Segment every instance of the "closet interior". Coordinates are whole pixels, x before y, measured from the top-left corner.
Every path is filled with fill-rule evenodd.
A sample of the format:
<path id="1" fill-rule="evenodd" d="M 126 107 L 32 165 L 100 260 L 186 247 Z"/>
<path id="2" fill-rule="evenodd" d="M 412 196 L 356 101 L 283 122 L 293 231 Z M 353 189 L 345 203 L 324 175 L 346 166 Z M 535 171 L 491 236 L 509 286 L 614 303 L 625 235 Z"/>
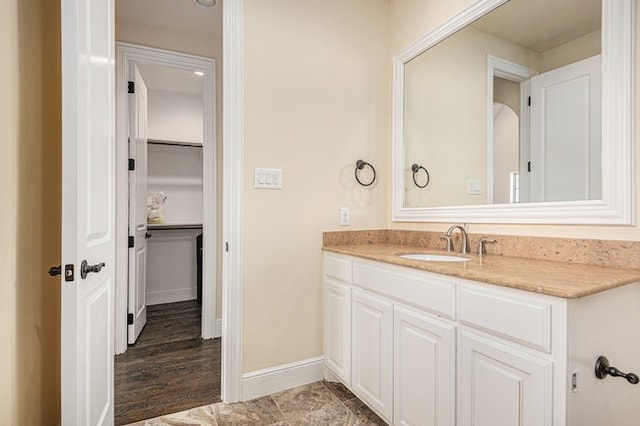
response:
<path id="1" fill-rule="evenodd" d="M 164 199 L 159 217 L 149 219 L 147 226 L 146 306 L 192 300 L 196 300 L 201 304 L 202 292 L 202 234 L 203 212 L 203 78 L 193 71 L 150 64 L 139 64 L 138 67 L 148 89 L 147 143 L 147 194 Z"/>

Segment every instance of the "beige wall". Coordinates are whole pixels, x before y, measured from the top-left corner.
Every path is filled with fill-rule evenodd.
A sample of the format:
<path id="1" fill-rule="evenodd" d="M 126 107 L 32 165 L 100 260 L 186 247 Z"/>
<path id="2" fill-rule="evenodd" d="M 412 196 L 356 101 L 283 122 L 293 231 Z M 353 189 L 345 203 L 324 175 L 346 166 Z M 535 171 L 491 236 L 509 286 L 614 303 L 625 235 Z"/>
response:
<path id="1" fill-rule="evenodd" d="M 244 360 L 243 371 L 247 372 L 322 355 L 322 230 L 338 229 L 339 207 L 351 207 L 352 228 L 374 228 L 386 225 L 388 189 L 390 62 L 388 56 L 388 0 L 302 0 L 245 0 L 244 10 L 245 40 L 245 182 L 244 211 Z M 281 168 L 283 179 L 283 190 L 253 190 L 253 167 Z M 357 185 L 353 175 L 359 157 L 373 164 L 380 177 L 376 185 L 366 189 Z"/>
<path id="2" fill-rule="evenodd" d="M 0 17 L 2 62 L 0 76 L 3 86 L 0 106 L 3 134 L 3 149 L 0 184 L 3 206 L 0 218 L 2 233 L 0 240 L 1 282 L 0 358 L 2 389 L 0 393 L 0 421 L 4 424 L 35 425 L 56 423 L 60 413 L 59 342 L 59 282 L 46 274 L 47 268 L 60 260 L 60 177 L 59 4 L 37 0 L 3 1 Z"/>
<path id="3" fill-rule="evenodd" d="M 2 152 L 0 156 L 0 196 L 3 206 L 0 210 L 0 422 L 11 425 L 15 423 L 16 382 L 14 373 L 16 360 L 15 337 L 16 312 L 15 299 L 16 275 L 16 252 L 17 234 L 16 230 L 17 214 L 17 160 L 18 135 L 17 90 L 14 85 L 18 79 L 17 10 L 18 0 L 0 2 L 0 53 L 3 59 L 0 63 L 0 103 L 0 128 L 3 129 Z"/>
<path id="4" fill-rule="evenodd" d="M 185 32 L 178 32 L 152 26 L 143 26 L 139 24 L 120 20 L 116 20 L 116 41 L 129 43 L 212 58 L 216 60 L 215 68 L 216 76 L 215 88 L 216 92 L 215 116 L 216 124 L 217 162 L 216 166 L 217 194 L 217 234 L 218 238 L 217 247 L 222 247 L 222 165 L 223 161 L 222 144 L 222 83 L 223 79 L 222 72 L 222 39 L 210 39 Z M 222 270 L 220 266 L 222 261 L 222 252 L 218 249 L 216 264 L 218 265 L 216 273 L 216 316 L 221 319 L 222 307 Z M 222 13 L 216 13 L 215 18 L 219 20 L 212 24 L 222 27 Z M 222 7 L 222 1 L 219 1 L 217 7 Z"/>
<path id="5" fill-rule="evenodd" d="M 545 72 L 551 70 L 597 55 L 601 53 L 601 31 L 598 30 L 549 50 L 541 53 L 540 72 Z"/>
<path id="6" fill-rule="evenodd" d="M 457 0 L 453 2 L 443 2 L 436 0 L 391 0 L 391 40 L 395 40 L 392 46 L 392 54 L 416 41 L 417 38 L 436 28 L 458 11 L 474 2 L 470 0 Z M 487 233 L 519 235 L 623 240 L 640 240 L 640 233 L 638 227 L 618 226 L 521 225 L 491 224 L 470 224 L 468 230 L 473 233 Z M 444 231 L 450 223 L 403 223 L 389 221 L 389 227 L 396 229 L 404 229 Z M 640 174 L 636 166 L 636 200 L 640 195 Z M 640 110 L 639 106 L 640 96 L 636 95 L 635 107 L 637 123 L 640 118 Z M 636 66 L 636 87 L 640 82 L 640 72 Z M 640 149 L 636 149 L 636 165 L 640 159 Z M 640 51 L 640 43 L 636 40 L 636 57 Z M 636 131 L 636 146 L 638 146 L 638 135 Z M 635 220 L 640 224 L 640 216 Z M 640 33 L 636 31 L 636 39 Z M 391 204 L 387 207 L 391 211 Z M 635 13 L 640 13 L 638 8 Z M 390 180 L 390 175 L 385 178 Z"/>

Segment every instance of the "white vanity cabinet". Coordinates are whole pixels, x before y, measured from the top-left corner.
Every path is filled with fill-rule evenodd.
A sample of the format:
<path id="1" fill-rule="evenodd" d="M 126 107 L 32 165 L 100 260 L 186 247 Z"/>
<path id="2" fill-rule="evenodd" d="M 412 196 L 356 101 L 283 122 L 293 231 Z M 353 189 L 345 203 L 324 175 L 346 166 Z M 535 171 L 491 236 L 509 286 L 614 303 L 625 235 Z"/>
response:
<path id="1" fill-rule="evenodd" d="M 394 307 L 394 323 L 393 338 L 394 361 L 393 374 L 394 407 L 393 424 L 420 426 L 455 425 L 455 326 L 449 321 L 443 321 L 416 309 L 397 304 Z"/>
<path id="2" fill-rule="evenodd" d="M 393 381 L 393 337 L 392 333 L 393 323 L 393 304 L 387 299 L 363 290 L 355 288 L 352 292 L 352 340 L 351 344 L 352 360 L 352 375 L 351 386 L 353 393 L 366 403 L 386 420 L 390 421 L 392 417 Z"/>
<path id="3" fill-rule="evenodd" d="M 552 346 L 552 312 L 556 314 L 554 326 L 558 335 L 562 337 L 564 304 L 562 299 L 524 293 L 519 290 L 496 288 L 479 284 L 471 285 L 466 283 L 458 285 L 458 377 L 457 384 L 458 406 L 458 425 L 490 425 L 494 426 L 525 425 L 553 426 L 553 381 L 554 361 L 564 358 L 564 347 L 559 340 Z M 556 362 L 558 370 L 562 371 L 562 363 Z M 562 382 L 562 376 L 558 376 L 558 383 Z"/>
<path id="4" fill-rule="evenodd" d="M 602 354 L 623 371 L 639 369 L 640 343 L 638 327 L 640 315 L 640 283 L 635 283 L 579 298 L 563 298 L 457 278 L 334 253 L 325 253 L 325 369 L 328 380 L 339 380 L 389 423 L 397 425 L 458 426 L 530 426 L 635 425 L 640 417 L 640 405 L 636 403 L 640 386 L 632 386 L 623 379 L 610 377 L 600 380 L 594 374 L 595 360 Z"/>
<path id="5" fill-rule="evenodd" d="M 351 278 L 351 261 L 335 257 L 328 257 L 325 262 L 324 293 L 324 354 L 326 367 L 349 388 L 351 382 L 351 288 L 350 284 Z"/>
<path id="6" fill-rule="evenodd" d="M 552 361 L 533 354 L 465 330 L 458 330 L 458 425 L 475 425 L 508 426 L 518 425 L 539 426 L 552 426 Z"/>
<path id="7" fill-rule="evenodd" d="M 325 316 L 325 367 L 333 377 L 338 379 L 390 424 L 425 426 L 455 426 L 455 328 L 451 319 L 455 316 L 455 285 L 445 280 L 427 279 L 422 274 L 401 268 L 395 270 L 374 262 L 354 262 L 350 257 L 326 254 L 324 284 Z M 350 296 L 350 317 L 343 311 Z M 416 296 L 406 304 L 401 302 L 412 294 Z M 386 293 L 380 289 L 390 285 L 394 288 Z M 350 334 L 351 340 L 343 339 Z"/>

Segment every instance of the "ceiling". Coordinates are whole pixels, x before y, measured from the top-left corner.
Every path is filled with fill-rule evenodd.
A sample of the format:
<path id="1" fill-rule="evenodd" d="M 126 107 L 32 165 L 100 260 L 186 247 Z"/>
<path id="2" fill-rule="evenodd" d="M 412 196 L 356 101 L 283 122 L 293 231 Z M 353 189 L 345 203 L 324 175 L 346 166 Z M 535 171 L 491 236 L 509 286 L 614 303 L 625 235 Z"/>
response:
<path id="1" fill-rule="evenodd" d="M 159 65 L 143 63 L 138 63 L 137 65 L 140 72 L 146 85 L 149 90 L 164 91 L 196 95 L 202 95 L 203 91 L 204 80 L 202 76 L 196 75 L 193 70 L 189 70 Z"/>
<path id="2" fill-rule="evenodd" d="M 193 0 L 116 0 L 116 19 L 134 24 L 161 28 L 209 38 L 222 38 L 222 28 L 218 25 L 214 25 L 215 22 L 222 22 L 222 1 L 218 0 L 217 5 L 212 8 L 207 8 L 196 5 Z"/>
<path id="3" fill-rule="evenodd" d="M 534 50 L 540 53 L 601 28 L 601 0 L 512 0 L 488 14 L 473 24 L 475 28 Z"/>
<path id="4" fill-rule="evenodd" d="M 600 28 L 601 16 L 601 0 L 511 0 L 474 23 L 475 28 L 537 51 L 542 52 Z M 196 5 L 193 0 L 116 0 L 116 13 L 117 19 L 131 24 L 155 27 L 206 38 L 222 38 L 222 28 L 214 22 L 222 22 L 222 0 L 214 8 L 206 8 Z M 159 67 L 154 71 L 150 65 L 145 65 L 141 71 L 149 88 L 156 90 L 178 91 L 184 93 L 201 93 L 201 79 L 193 74 L 182 70 Z"/>
<path id="5" fill-rule="evenodd" d="M 206 39 L 216 40 L 222 38 L 222 27 L 214 24 L 221 21 L 222 9 L 222 1 L 218 0 L 216 6 L 212 8 L 207 8 L 196 5 L 193 0 L 116 0 L 116 19 L 121 22 L 148 27 L 154 27 Z M 190 71 L 177 68 L 148 64 L 137 64 L 148 89 L 199 95 L 203 93 L 203 78 Z"/>

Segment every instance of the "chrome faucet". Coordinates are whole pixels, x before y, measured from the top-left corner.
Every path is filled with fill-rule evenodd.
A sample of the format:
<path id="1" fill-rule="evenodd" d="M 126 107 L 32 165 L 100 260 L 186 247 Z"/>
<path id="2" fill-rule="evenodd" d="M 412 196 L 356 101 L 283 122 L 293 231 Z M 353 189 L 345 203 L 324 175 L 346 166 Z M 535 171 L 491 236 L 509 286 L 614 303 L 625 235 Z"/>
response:
<path id="1" fill-rule="evenodd" d="M 467 234 L 463 226 L 454 224 L 447 230 L 445 234 L 445 238 L 449 241 L 453 233 L 457 228 L 460 232 L 461 236 L 461 248 L 460 253 L 469 253 L 468 243 L 468 239 Z M 450 248 L 453 248 L 452 243 Z"/>

